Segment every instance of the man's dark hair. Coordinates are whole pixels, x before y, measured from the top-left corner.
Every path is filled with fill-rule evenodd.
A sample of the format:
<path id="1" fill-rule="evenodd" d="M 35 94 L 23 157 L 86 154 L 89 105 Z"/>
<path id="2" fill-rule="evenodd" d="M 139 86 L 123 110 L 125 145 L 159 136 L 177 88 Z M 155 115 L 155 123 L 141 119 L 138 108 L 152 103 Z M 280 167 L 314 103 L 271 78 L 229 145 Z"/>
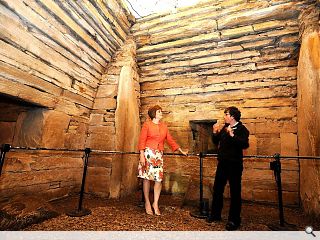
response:
<path id="1" fill-rule="evenodd" d="M 152 121 L 156 116 L 156 111 L 158 110 L 162 110 L 162 108 L 158 105 L 156 105 L 154 106 L 150 108 L 149 107 L 148 114 Z"/>
<path id="2" fill-rule="evenodd" d="M 232 106 L 227 108 L 226 108 L 224 112 L 225 113 L 229 113 L 231 117 L 232 115 L 236 121 L 240 121 L 241 116 L 241 112 L 240 111 L 237 107 Z"/>

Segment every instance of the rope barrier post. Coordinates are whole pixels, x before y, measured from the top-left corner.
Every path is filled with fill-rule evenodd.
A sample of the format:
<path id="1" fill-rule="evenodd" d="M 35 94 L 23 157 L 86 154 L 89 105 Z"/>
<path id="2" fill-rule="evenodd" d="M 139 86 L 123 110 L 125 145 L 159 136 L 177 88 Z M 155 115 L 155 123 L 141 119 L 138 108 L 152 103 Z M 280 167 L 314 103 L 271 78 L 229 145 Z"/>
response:
<path id="1" fill-rule="evenodd" d="M 91 214 L 91 211 L 88 209 L 82 208 L 82 204 L 84 192 L 85 183 L 87 170 L 88 164 L 89 155 L 91 151 L 91 149 L 89 148 L 87 148 L 83 151 L 85 152 L 83 157 L 84 159 L 84 168 L 83 172 L 81 188 L 79 201 L 78 208 L 77 210 L 67 213 L 68 216 L 74 217 L 78 217 L 85 216 Z"/>
<path id="2" fill-rule="evenodd" d="M 208 199 L 203 198 L 203 157 L 204 157 L 202 152 L 201 151 L 199 155 L 200 169 L 200 188 L 199 186 L 200 195 L 199 210 L 194 212 L 189 213 L 192 217 L 199 218 L 207 218 L 209 211 L 209 203 Z"/>
<path id="3" fill-rule="evenodd" d="M 271 162 L 270 165 L 271 170 L 273 170 L 277 186 L 278 194 L 278 200 L 279 214 L 280 226 L 284 227 L 284 216 L 283 207 L 282 190 L 281 173 L 281 169 L 280 154 L 278 153 L 277 152 L 274 156 L 275 161 Z"/>
<path id="4" fill-rule="evenodd" d="M 295 225 L 286 223 L 286 227 L 285 224 L 284 215 L 283 204 L 282 191 L 281 172 L 281 168 L 280 155 L 281 154 L 277 153 L 272 157 L 274 157 L 274 161 L 272 162 L 270 162 L 270 169 L 273 170 L 277 186 L 278 198 L 279 218 L 280 227 L 278 226 L 271 225 L 268 227 L 272 230 L 282 230 L 280 231 L 289 230 L 295 230 Z"/>
<path id="5" fill-rule="evenodd" d="M 1 148 L 0 163 L 0 175 L 1 177 L 2 170 L 4 163 L 5 156 L 8 151 L 10 151 L 11 146 L 8 144 L 2 144 Z"/>

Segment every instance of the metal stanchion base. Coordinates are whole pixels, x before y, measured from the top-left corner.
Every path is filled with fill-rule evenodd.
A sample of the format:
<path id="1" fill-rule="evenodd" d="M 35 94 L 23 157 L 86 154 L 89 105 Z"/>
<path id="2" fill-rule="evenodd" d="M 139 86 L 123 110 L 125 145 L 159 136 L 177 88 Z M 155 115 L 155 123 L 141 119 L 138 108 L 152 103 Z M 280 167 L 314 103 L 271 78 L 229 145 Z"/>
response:
<path id="1" fill-rule="evenodd" d="M 205 197 L 201 203 L 200 201 L 200 205 L 199 210 L 192 212 L 190 212 L 190 214 L 192 217 L 199 218 L 203 219 L 208 217 L 209 213 L 209 200 L 206 198 Z"/>
<path id="2" fill-rule="evenodd" d="M 77 210 L 71 211 L 65 214 L 69 215 L 67 216 L 74 217 L 80 217 L 84 216 L 89 215 L 91 214 L 91 210 L 87 209 L 83 209 L 79 211 L 80 210 Z"/>
<path id="3" fill-rule="evenodd" d="M 208 213 L 204 213 L 199 210 L 198 211 L 190 212 L 190 215 L 193 217 L 197 218 L 204 219 L 208 217 Z"/>
<path id="4" fill-rule="evenodd" d="M 282 226 L 278 223 L 276 224 L 270 224 L 266 226 L 268 226 L 270 230 L 275 231 L 298 231 L 298 229 L 296 225 L 288 223 L 284 223 L 284 225 Z"/>

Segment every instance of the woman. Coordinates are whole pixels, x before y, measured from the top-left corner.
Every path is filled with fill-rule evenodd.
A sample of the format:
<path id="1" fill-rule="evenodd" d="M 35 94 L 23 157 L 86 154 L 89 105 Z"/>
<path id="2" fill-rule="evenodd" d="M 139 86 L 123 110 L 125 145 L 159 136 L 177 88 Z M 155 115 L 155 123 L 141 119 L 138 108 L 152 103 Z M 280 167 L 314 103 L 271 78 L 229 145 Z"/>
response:
<path id="1" fill-rule="evenodd" d="M 141 131 L 139 141 L 140 159 L 138 169 L 139 175 L 137 176 L 143 179 L 143 189 L 145 201 L 145 209 L 147 214 L 153 215 L 152 207 L 156 215 L 161 215 L 158 205 L 158 201 L 159 199 L 162 186 L 163 174 L 163 158 L 164 142 L 166 139 L 168 143 L 173 151 L 179 150 L 183 155 L 187 155 L 187 152 L 184 152 L 175 141 L 170 134 L 166 125 L 160 121 L 162 118 L 162 110 L 160 106 L 157 105 L 152 107 L 148 110 L 148 114 L 151 119 L 144 123 Z M 151 209 L 151 204 L 149 198 L 150 185 L 150 181 L 154 181 L 154 200 Z"/>

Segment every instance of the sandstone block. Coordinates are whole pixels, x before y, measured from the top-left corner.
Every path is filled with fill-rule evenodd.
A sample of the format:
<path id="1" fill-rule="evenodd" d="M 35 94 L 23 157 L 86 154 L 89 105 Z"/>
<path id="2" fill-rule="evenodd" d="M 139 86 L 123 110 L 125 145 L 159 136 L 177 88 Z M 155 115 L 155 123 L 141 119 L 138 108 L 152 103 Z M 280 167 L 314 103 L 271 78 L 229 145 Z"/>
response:
<path id="1" fill-rule="evenodd" d="M 252 26 L 245 26 L 241 27 L 235 28 L 224 30 L 221 31 L 221 37 L 224 41 L 226 39 L 235 38 L 241 36 L 248 35 L 246 34 L 251 34 L 255 31 L 254 30 Z M 219 23 L 218 24 L 219 26 Z"/>
<path id="2" fill-rule="evenodd" d="M 115 100 L 112 96 L 112 98 L 96 98 L 95 101 L 93 108 L 96 109 L 116 109 L 116 98 Z"/>
<path id="3" fill-rule="evenodd" d="M 85 191 L 88 192 L 98 193 L 101 195 L 107 196 L 109 195 L 110 177 L 111 173 L 111 169 L 102 167 L 89 167 L 88 170 L 87 174 L 87 178 L 85 187 Z"/>
<path id="4" fill-rule="evenodd" d="M 31 171 L 31 166 L 30 166 L 35 160 L 32 155 L 25 154 L 22 156 L 23 155 L 18 155 L 13 152 L 8 152 L 5 159 L 2 171 L 4 172 L 2 173 L 9 172 L 7 173 L 18 172 L 22 172 Z"/>
<path id="5" fill-rule="evenodd" d="M 274 178 L 273 173 L 272 171 L 268 169 L 265 170 L 261 169 L 251 169 L 247 171 L 243 171 L 243 173 L 242 178 L 245 180 L 258 181 L 273 181 Z"/>
<path id="6" fill-rule="evenodd" d="M 51 157 L 42 157 L 37 159 L 34 157 L 32 162 L 30 162 L 30 169 L 38 171 L 52 169 L 68 169 L 79 168 L 81 169 L 83 165 L 82 159 L 81 159 L 83 155 L 79 151 L 79 156 L 75 157 L 62 156 L 56 155 L 53 154 Z"/>
<path id="7" fill-rule="evenodd" d="M 256 123 L 256 133 L 280 133 L 284 134 L 289 133 L 293 134 L 297 129 L 296 122 L 290 121 L 268 121 L 263 123 Z"/>
<path id="8" fill-rule="evenodd" d="M 283 21 L 279 21 L 275 20 L 277 21 L 268 21 L 257 24 L 253 24 L 253 27 L 255 31 L 263 31 L 271 29 L 279 28 L 283 27 L 285 23 Z"/>
<path id="9" fill-rule="evenodd" d="M 297 135 L 293 133 L 282 133 L 280 134 L 281 144 L 281 155 L 292 156 L 297 156 L 298 154 L 298 144 Z"/>
<path id="10" fill-rule="evenodd" d="M 103 116 L 105 115 L 101 114 L 90 114 L 90 118 L 89 123 L 91 125 L 98 125 L 102 124 L 103 120 Z"/>
<path id="11" fill-rule="evenodd" d="M 110 125 L 99 125 L 95 126 L 90 126 L 88 133 L 91 134 L 108 134 L 112 135 L 115 134 L 115 130 L 114 126 Z"/>
<path id="12" fill-rule="evenodd" d="M 263 47 L 270 46 L 273 42 L 273 40 L 271 39 L 267 39 L 265 40 L 255 41 L 247 43 L 242 43 L 241 46 L 245 49 L 258 49 Z"/>
<path id="13" fill-rule="evenodd" d="M 264 190 L 256 189 L 252 191 L 253 199 L 255 201 L 263 201 L 277 203 L 278 199 L 277 198 L 277 191 L 275 190 Z"/>
<path id="14" fill-rule="evenodd" d="M 44 122 L 43 129 L 42 142 L 42 146 L 49 148 L 64 148 L 65 138 L 65 132 L 67 131 L 70 120 L 70 116 L 64 113 L 55 111 L 45 111 L 44 114 Z"/>
<path id="15" fill-rule="evenodd" d="M 103 84 L 99 86 L 97 93 L 96 98 L 101 98 L 112 97 L 117 95 L 117 91 L 118 87 L 116 84 Z"/>
<path id="16" fill-rule="evenodd" d="M 111 168 L 112 166 L 112 155 L 107 155 L 104 153 L 101 154 L 97 153 L 91 153 L 90 156 L 88 164 L 91 167 L 98 167 Z"/>
<path id="17" fill-rule="evenodd" d="M 110 134 L 100 133 L 91 133 L 86 142 L 86 146 L 93 149 L 100 150 L 114 151 L 115 149 L 115 141 L 114 137 L 110 137 Z"/>
<path id="18" fill-rule="evenodd" d="M 265 137 L 263 138 L 261 137 L 257 138 L 257 151 L 259 155 L 273 155 L 276 153 L 280 153 L 281 149 L 281 142 L 280 138 L 276 137 L 271 138 Z"/>
<path id="19" fill-rule="evenodd" d="M 73 133 L 66 133 L 65 138 L 64 148 L 69 149 L 84 149 L 85 143 L 87 137 L 86 135 L 86 131 L 80 131 L 77 129 L 78 130 Z"/>
<path id="20" fill-rule="evenodd" d="M 256 136 L 252 135 L 250 135 L 249 138 L 249 148 L 245 149 L 244 149 L 243 153 L 245 154 L 243 155 L 256 155 L 257 153 L 257 140 Z"/>
<path id="21" fill-rule="evenodd" d="M 251 201 L 255 200 L 253 198 L 253 190 L 247 186 L 246 186 L 244 182 L 243 185 L 241 195 L 242 199 L 250 201 Z"/>
<path id="22" fill-rule="evenodd" d="M 116 69 L 117 71 L 113 73 L 111 70 L 114 68 L 109 67 L 108 70 L 108 74 L 103 75 L 101 80 L 101 84 L 107 84 L 105 85 L 112 84 L 118 84 L 119 76 L 121 69 L 122 68 L 117 67 L 113 69 Z"/>
<path id="23" fill-rule="evenodd" d="M 74 169 L 64 169 L 62 172 L 61 169 L 53 169 L 41 171 L 34 171 L 22 172 L 11 174 L 4 175 L 3 179 L 3 183 L 0 187 L 3 189 L 10 189 L 21 188 L 30 186 L 34 187 L 38 185 L 45 184 L 48 188 L 48 184 L 54 181 L 60 181 L 62 182 L 67 181 L 71 181 L 75 182 L 77 174 L 79 177 L 83 171 L 82 168 L 78 168 Z"/>
<path id="24" fill-rule="evenodd" d="M 274 190 L 265 191 L 267 190 L 254 190 L 253 193 L 253 197 L 255 201 L 264 201 L 278 203 L 277 192 L 276 190 L 272 191 Z M 285 206 L 292 205 L 297 205 L 299 202 L 298 193 L 296 192 L 285 192 L 284 190 L 283 195 L 283 203 Z"/>
<path id="25" fill-rule="evenodd" d="M 248 159 L 244 159 L 244 170 L 247 171 L 251 171 L 251 169 L 257 169 L 266 170 L 270 169 L 270 161 L 274 160 L 273 159 L 265 158 L 253 159 L 255 158 L 246 158 Z"/>
<path id="26" fill-rule="evenodd" d="M 199 171 L 196 170 L 199 169 L 199 162 L 198 158 L 194 157 L 188 157 L 188 159 L 182 158 L 178 158 L 171 156 L 164 156 L 164 164 L 165 172 L 170 173 L 182 174 L 184 175 L 199 174 Z"/>
<path id="27" fill-rule="evenodd" d="M 298 41 L 298 35 L 294 35 L 296 36 L 286 36 L 282 37 L 280 41 L 279 46 L 288 46 L 296 44 Z"/>

